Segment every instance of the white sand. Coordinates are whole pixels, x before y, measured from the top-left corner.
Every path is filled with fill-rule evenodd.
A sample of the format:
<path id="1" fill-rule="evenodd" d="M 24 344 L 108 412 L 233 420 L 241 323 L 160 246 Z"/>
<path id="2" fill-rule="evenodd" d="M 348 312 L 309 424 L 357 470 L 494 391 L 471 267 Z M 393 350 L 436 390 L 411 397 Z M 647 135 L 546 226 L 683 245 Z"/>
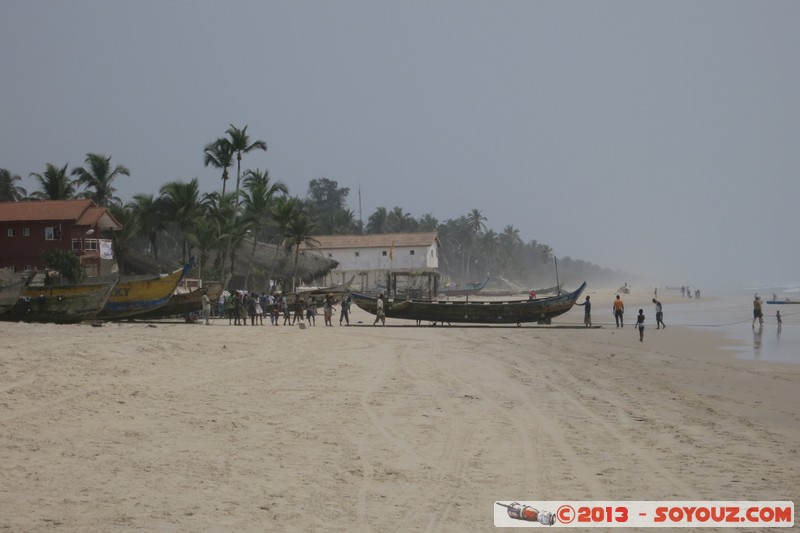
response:
<path id="1" fill-rule="evenodd" d="M 155 328 L 139 323 L 108 324 L 103 327 L 0 324 L 0 531 L 483 531 L 492 530 L 493 503 L 498 500 L 596 499 L 601 500 L 800 500 L 800 367 L 740 360 L 716 348 L 720 340 L 711 333 L 650 327 L 642 344 L 633 328 L 571 329 L 524 327 L 391 327 L 410 323 L 388 319 L 389 327 L 323 327 L 321 317 L 316 328 L 228 326 L 226 319 L 209 326 L 161 322 Z M 591 292 L 597 321 L 610 319 L 611 293 Z M 577 308 L 554 323 L 582 323 L 582 308 Z M 629 297 L 627 317 L 632 324 L 633 308 L 651 296 Z M 352 320 L 372 323 L 372 317 L 354 308 Z"/>

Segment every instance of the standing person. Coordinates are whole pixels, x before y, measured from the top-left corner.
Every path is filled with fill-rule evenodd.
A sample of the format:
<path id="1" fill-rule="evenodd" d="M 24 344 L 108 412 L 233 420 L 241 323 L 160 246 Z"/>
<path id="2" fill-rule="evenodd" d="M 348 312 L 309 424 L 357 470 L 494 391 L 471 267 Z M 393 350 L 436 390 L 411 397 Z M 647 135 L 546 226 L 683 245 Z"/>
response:
<path id="1" fill-rule="evenodd" d="M 616 327 L 624 327 L 623 325 L 624 303 L 621 299 L 619 295 L 616 295 L 616 298 L 613 303 L 612 309 L 615 319 L 616 323 Z"/>
<path id="2" fill-rule="evenodd" d="M 652 301 L 655 305 L 655 311 L 657 323 L 657 329 L 660 329 L 662 325 L 665 329 L 666 327 L 663 321 L 663 307 L 660 301 L 653 297 Z"/>
<path id="3" fill-rule="evenodd" d="M 379 320 L 385 327 L 385 324 L 384 297 L 382 293 L 378 298 L 377 302 L 376 313 L 376 318 L 373 324 L 373 326 L 377 324 Z"/>
<path id="4" fill-rule="evenodd" d="M 640 342 L 643 342 L 644 328 L 645 315 L 643 313 L 643 309 L 640 309 L 637 318 L 636 326 L 639 332 Z"/>
<path id="5" fill-rule="evenodd" d="M 349 293 L 346 293 L 343 298 L 341 303 L 340 320 L 339 324 L 341 327 L 343 319 L 345 321 L 347 326 L 349 326 L 349 310 L 351 301 Z"/>
<path id="6" fill-rule="evenodd" d="M 242 311 L 243 307 L 242 296 L 241 292 L 237 290 L 235 294 L 234 301 L 234 325 L 246 325 L 246 319 L 243 318 Z"/>
<path id="7" fill-rule="evenodd" d="M 302 325 L 304 318 L 305 304 L 304 300 L 300 294 L 296 292 L 295 297 L 295 311 L 293 319 L 292 324 L 293 325 L 299 320 Z"/>
<path id="8" fill-rule="evenodd" d="M 780 310 L 779 309 L 776 313 L 777 325 L 779 330 L 781 329 L 782 323 L 782 318 L 780 312 Z"/>
<path id="9" fill-rule="evenodd" d="M 268 298 L 265 292 L 261 291 L 258 302 L 261 309 L 260 314 L 260 322 L 263 326 L 263 319 L 267 312 L 271 313 L 270 308 L 268 304 Z"/>
<path id="10" fill-rule="evenodd" d="M 229 324 L 230 326 L 234 317 L 234 299 L 235 297 L 233 293 L 228 293 L 227 297 L 225 297 L 225 308 L 226 314 L 229 320 Z"/>
<path id="11" fill-rule="evenodd" d="M 591 306 L 590 297 L 587 295 L 584 303 L 575 303 L 575 305 L 584 306 L 584 322 L 585 326 L 590 327 L 591 325 Z"/>
<path id="12" fill-rule="evenodd" d="M 204 320 L 205 325 L 210 325 L 209 321 L 211 310 L 211 303 L 206 291 L 204 292 L 201 299 L 203 312 Z"/>
<path id="13" fill-rule="evenodd" d="M 323 305 L 324 313 L 324 320 L 325 326 L 332 326 L 332 320 L 334 301 L 333 294 L 329 293 L 326 297 Z"/>
<path id="14" fill-rule="evenodd" d="M 256 297 L 252 292 L 248 292 L 246 299 L 247 312 L 250 318 L 251 324 L 252 326 L 256 325 L 257 307 L 257 301 Z M 245 321 L 246 324 L 246 318 Z"/>
<path id="15" fill-rule="evenodd" d="M 763 327 L 763 323 L 762 302 L 757 293 L 754 298 L 753 307 L 753 320 L 752 327 L 754 328 L 756 320 L 759 320 L 760 327 Z"/>
<path id="16" fill-rule="evenodd" d="M 225 304 L 226 300 L 225 301 L 224 291 L 220 294 L 219 299 L 217 304 L 218 310 L 218 316 L 219 318 L 223 318 L 225 316 L 224 312 L 225 308 Z"/>
<path id="17" fill-rule="evenodd" d="M 271 317 L 272 324 L 275 326 L 279 326 L 280 310 L 280 296 L 273 296 L 272 312 Z"/>
<path id="18" fill-rule="evenodd" d="M 316 306 L 317 308 L 316 297 L 312 296 L 306 310 L 306 316 L 309 326 L 314 325 L 315 327 Z"/>
<path id="19" fill-rule="evenodd" d="M 291 315 L 289 307 L 287 295 L 281 294 L 281 310 L 283 314 L 284 319 L 283 321 L 283 325 L 291 325 Z"/>

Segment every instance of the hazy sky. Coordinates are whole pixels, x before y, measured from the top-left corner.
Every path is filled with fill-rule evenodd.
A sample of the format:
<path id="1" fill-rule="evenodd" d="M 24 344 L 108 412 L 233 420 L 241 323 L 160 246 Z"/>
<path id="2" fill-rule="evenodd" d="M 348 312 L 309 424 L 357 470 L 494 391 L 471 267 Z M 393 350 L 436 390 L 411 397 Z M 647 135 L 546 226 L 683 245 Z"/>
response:
<path id="1" fill-rule="evenodd" d="M 163 182 L 198 177 L 204 193 L 221 188 L 218 171 L 202 165 L 202 149 L 233 124 L 268 143 L 269 151 L 244 158 L 243 167 L 265 169 L 303 197 L 310 179 L 325 177 L 351 189 L 350 206 L 357 214 L 360 185 L 364 220 L 379 206 L 401 206 L 416 217 L 430 212 L 443 221 L 479 208 L 496 231 L 513 224 L 524 238 L 552 245 L 555 253 L 638 274 L 661 284 L 719 285 L 800 282 L 800 248 L 796 234 L 800 220 L 800 1 L 701 1 L 343 1 L 55 1 L 3 0 L 0 4 L 0 166 L 23 177 L 28 191 L 39 188 L 28 173 L 44 171 L 46 164 L 78 166 L 88 152 L 106 153 L 133 173 L 115 182 L 123 201 L 140 192 L 156 193 Z"/>

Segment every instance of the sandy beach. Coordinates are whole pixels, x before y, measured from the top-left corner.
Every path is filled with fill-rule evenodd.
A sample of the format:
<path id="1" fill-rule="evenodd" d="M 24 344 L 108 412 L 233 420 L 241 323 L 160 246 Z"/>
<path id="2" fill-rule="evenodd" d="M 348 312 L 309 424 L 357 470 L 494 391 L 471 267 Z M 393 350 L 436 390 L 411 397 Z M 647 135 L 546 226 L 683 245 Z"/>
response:
<path id="1" fill-rule="evenodd" d="M 597 328 L 583 328 L 581 307 L 559 318 L 549 327 L 413 327 L 411 323 L 389 319 L 386 327 L 371 327 L 372 317 L 354 307 L 351 327 L 317 327 L 229 326 L 225 319 L 206 326 L 175 321 L 108 323 L 101 327 L 3 323 L 0 350 L 0 529 L 4 531 L 485 531 L 493 529 L 493 504 L 499 500 L 800 500 L 800 365 L 737 360 L 716 334 L 679 327 L 655 331 L 650 293 L 626 297 L 628 327 L 609 328 L 612 291 L 591 291 Z M 633 327 L 635 308 L 645 307 L 649 325 L 642 343 Z"/>

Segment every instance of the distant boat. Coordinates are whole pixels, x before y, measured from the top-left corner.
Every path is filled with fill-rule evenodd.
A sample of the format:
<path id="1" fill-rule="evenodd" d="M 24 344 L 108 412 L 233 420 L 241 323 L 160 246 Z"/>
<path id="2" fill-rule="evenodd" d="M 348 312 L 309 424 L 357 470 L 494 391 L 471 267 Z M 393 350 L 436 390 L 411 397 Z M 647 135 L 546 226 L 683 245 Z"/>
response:
<path id="1" fill-rule="evenodd" d="M 113 290 L 105 306 L 97 318 L 106 319 L 134 318 L 147 312 L 155 310 L 167 305 L 180 281 L 186 276 L 193 266 L 195 258 L 191 258 L 182 268 L 165 275 L 141 279 L 129 280 L 122 279 Z"/>
<path id="2" fill-rule="evenodd" d="M 218 300 L 224 289 L 226 283 L 219 281 L 204 282 L 202 287 L 189 292 L 177 293 L 171 297 L 166 305 L 157 309 L 141 314 L 137 318 L 145 319 L 170 317 L 178 315 L 184 315 L 197 312 L 202 311 L 202 298 L 203 294 L 207 294 L 209 299 L 213 306 L 216 306 Z"/>
<path id="3" fill-rule="evenodd" d="M 568 312 L 586 287 L 585 282 L 573 292 L 547 298 L 509 301 L 439 301 L 408 299 L 390 299 L 383 304 L 386 318 L 394 318 L 441 323 L 513 324 L 518 324 L 534 322 L 549 324 L 552 318 Z M 358 307 L 374 315 L 377 309 L 377 298 L 357 293 L 352 293 L 353 300 Z"/>
<path id="4" fill-rule="evenodd" d="M 65 324 L 76 323 L 95 318 L 103 308 L 118 280 L 100 283 L 36 286 L 28 286 L 23 295 L 9 312 L 0 317 L 4 320 L 16 320 L 28 322 L 57 323 Z"/>
<path id="5" fill-rule="evenodd" d="M 465 283 L 467 284 L 440 287 L 438 291 L 438 295 L 443 295 L 447 297 L 457 297 L 473 295 L 480 293 L 484 289 L 489 279 L 488 277 L 481 282 Z"/>
<path id="6" fill-rule="evenodd" d="M 784 300 L 769 300 L 765 302 L 768 304 L 776 304 L 780 305 L 785 304 L 800 304 L 800 300 L 794 301 L 792 301 L 788 299 Z"/>
<path id="7" fill-rule="evenodd" d="M 23 294 L 26 288 L 35 275 L 35 271 L 14 272 L 12 269 L 4 268 L 0 270 L 0 316 L 12 309 Z"/>

